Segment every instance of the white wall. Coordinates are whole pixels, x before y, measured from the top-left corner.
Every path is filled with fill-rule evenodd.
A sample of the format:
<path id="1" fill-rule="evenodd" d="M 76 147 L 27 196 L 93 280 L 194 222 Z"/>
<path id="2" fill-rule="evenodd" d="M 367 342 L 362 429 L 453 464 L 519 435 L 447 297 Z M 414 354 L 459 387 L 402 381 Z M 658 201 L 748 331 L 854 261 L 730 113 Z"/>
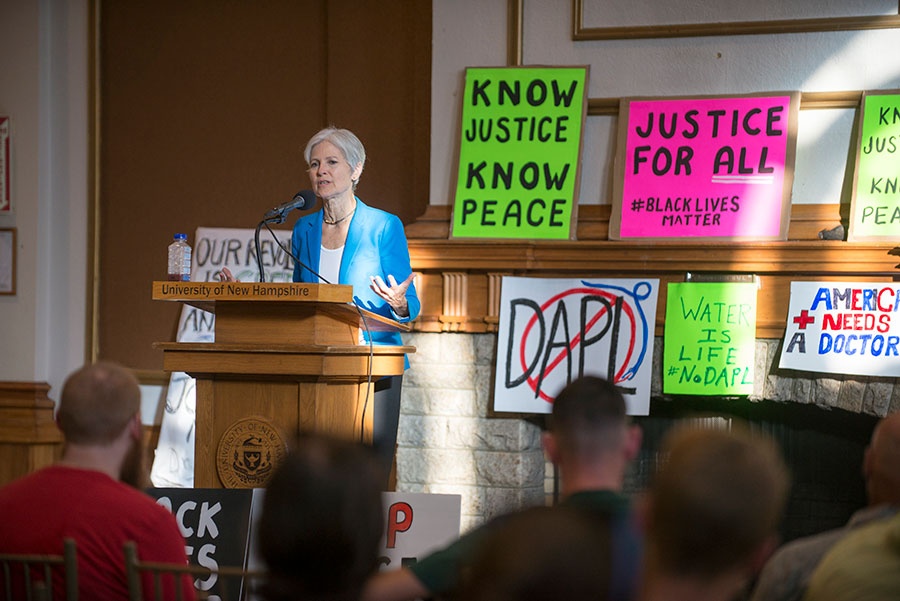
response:
<path id="1" fill-rule="evenodd" d="M 85 350 L 87 271 L 87 175 L 88 13 L 87 0 L 10 0 L 0 3 L 0 112 L 11 118 L 13 215 L 0 216 L 0 227 L 17 227 L 17 295 L 0 297 L 0 380 L 50 382 L 52 398 L 56 399 L 66 374 L 84 362 Z"/>
<path id="2" fill-rule="evenodd" d="M 6 0 L 0 3 L 0 112 L 12 119 L 14 215 L 0 216 L 0 227 L 18 227 L 18 295 L 0 297 L 0 381 L 49 381 L 55 398 L 66 374 L 83 362 L 86 335 L 88 107 L 88 0 Z M 900 88 L 899 30 L 886 30 L 750 36 L 571 42 L 571 0 L 524 0 L 524 63 L 529 64 L 590 64 L 590 97 L 606 98 L 633 95 L 717 94 L 800 89 L 804 91 L 883 89 Z M 432 143 L 430 203 L 450 204 L 452 172 L 458 136 L 459 97 L 465 67 L 506 64 L 507 0 L 433 0 Z M 794 203 L 838 202 L 853 118 L 852 110 L 814 110 L 801 112 Z M 590 204 L 608 203 L 616 118 L 610 117 L 587 118 L 580 202 Z M 654 22 L 660 3 L 646 0 L 588 0 L 585 12 L 586 25 L 595 26 L 602 15 L 614 15 L 626 23 Z M 848 3 L 798 0 L 791 9 L 822 15 L 824 10 L 838 10 Z M 723 3 L 678 0 L 679 8 L 703 14 Z M 767 0 L 748 5 L 750 10 L 780 15 L 781 2 Z M 865 0 L 864 10 L 891 9 L 887 0 Z"/>
<path id="3" fill-rule="evenodd" d="M 36 373 L 35 336 L 36 262 L 38 179 L 38 120 L 39 74 L 38 3 L 21 1 L 0 4 L 0 112 L 10 118 L 12 194 L 15 214 L 0 216 L 0 227 L 17 227 L 17 296 L 0 296 L 0 338 L 3 342 L 3 359 L 0 363 L 0 380 L 45 380 L 47 376 L 38 377 Z"/>
<path id="4" fill-rule="evenodd" d="M 900 88 L 900 29 L 863 31 L 572 42 L 571 0 L 524 0 L 523 64 L 547 65 L 590 65 L 590 98 L 617 98 L 631 96 L 667 96 L 784 91 L 816 92 Z M 431 204 L 452 204 L 453 160 L 458 141 L 459 98 L 466 66 L 503 66 L 506 60 L 506 0 L 434 0 L 434 44 L 433 48 Z M 773 0 L 733 4 L 700 0 L 675 0 L 665 3 L 642 0 L 586 0 L 584 12 L 585 27 L 674 23 L 684 14 L 687 21 L 705 14 L 707 21 L 760 20 L 798 16 L 819 17 L 861 14 L 897 14 L 897 2 L 869 0 L 852 3 L 816 0 L 799 0 L 789 3 Z M 840 199 L 854 114 L 851 108 L 801 111 L 793 199 L 796 204 L 837 203 Z M 609 204 L 616 117 L 596 116 L 586 119 L 580 204 Z"/>

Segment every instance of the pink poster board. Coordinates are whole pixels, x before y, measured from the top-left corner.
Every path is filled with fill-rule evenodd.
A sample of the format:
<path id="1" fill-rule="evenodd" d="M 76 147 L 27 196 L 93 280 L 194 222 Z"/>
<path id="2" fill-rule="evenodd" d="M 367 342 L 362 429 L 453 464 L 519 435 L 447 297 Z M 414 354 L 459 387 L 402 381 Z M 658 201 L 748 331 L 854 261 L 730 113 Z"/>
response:
<path id="1" fill-rule="evenodd" d="M 749 240 L 786 240 L 790 214 L 790 202 L 796 146 L 799 92 L 752 96 L 652 99 L 623 99 L 620 108 L 612 215 L 610 225 L 610 239 L 673 239 L 696 238 Z"/>

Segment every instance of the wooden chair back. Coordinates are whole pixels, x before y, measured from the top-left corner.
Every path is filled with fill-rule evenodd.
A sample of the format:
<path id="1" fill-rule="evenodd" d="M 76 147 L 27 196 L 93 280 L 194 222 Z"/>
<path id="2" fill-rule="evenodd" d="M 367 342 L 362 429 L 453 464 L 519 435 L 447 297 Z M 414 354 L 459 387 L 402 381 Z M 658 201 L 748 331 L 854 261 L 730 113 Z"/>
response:
<path id="1" fill-rule="evenodd" d="M 265 572 L 246 570 L 240 567 L 220 566 L 214 569 L 199 566 L 154 562 L 144 562 L 139 559 L 137 545 L 131 541 L 124 544 L 125 567 L 129 593 L 129 601 L 163 601 L 164 582 L 179 582 L 188 575 L 195 584 L 198 600 L 205 599 L 209 596 L 207 592 L 196 587 L 197 581 L 208 581 L 213 575 L 217 584 L 216 597 L 224 601 L 243 601 L 250 598 L 249 594 L 264 581 Z M 143 576 L 149 574 L 153 584 L 153 596 L 150 600 L 146 598 L 143 584 L 144 580 Z M 181 586 L 175 586 L 175 601 L 183 601 L 183 591 Z"/>
<path id="2" fill-rule="evenodd" d="M 68 537 L 64 542 L 62 555 L 13 554 L 0 554 L 0 601 L 57 601 L 61 599 L 54 594 L 53 579 L 54 571 L 62 571 L 64 587 L 62 601 L 78 601 L 78 575 L 76 542 Z"/>

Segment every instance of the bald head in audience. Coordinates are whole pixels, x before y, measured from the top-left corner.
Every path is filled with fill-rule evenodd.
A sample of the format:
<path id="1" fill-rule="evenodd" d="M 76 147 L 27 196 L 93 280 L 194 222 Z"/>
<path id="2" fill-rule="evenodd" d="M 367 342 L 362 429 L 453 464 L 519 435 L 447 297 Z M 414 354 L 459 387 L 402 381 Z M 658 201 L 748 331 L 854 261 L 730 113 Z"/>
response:
<path id="1" fill-rule="evenodd" d="M 143 463 L 143 443 L 140 410 L 141 395 L 138 381 L 130 371 L 115 363 L 102 361 L 81 368 L 70 375 L 64 384 L 56 417 L 57 423 L 64 436 L 66 442 L 62 463 L 77 467 L 100 469 L 113 477 L 138 488 L 146 487 L 148 482 Z"/>
<path id="2" fill-rule="evenodd" d="M 863 467 L 869 504 L 874 505 L 883 503 L 900 504 L 900 413 L 894 413 L 881 420 L 875 427 L 870 444 L 865 453 Z"/>
<path id="3" fill-rule="evenodd" d="M 744 587 L 748 578 L 756 572 L 777 544 L 777 530 L 786 500 L 789 484 L 788 472 L 774 443 L 762 435 L 752 435 L 741 427 L 732 426 L 732 430 L 675 428 L 666 439 L 663 450 L 669 456 L 652 484 L 646 505 L 647 552 L 643 599 L 730 599 Z"/>
<path id="4" fill-rule="evenodd" d="M 768 561 L 755 584 L 751 601 L 799 601 L 805 592 L 812 574 L 823 557 L 840 541 L 850 533 L 874 521 L 894 515 L 900 507 L 900 413 L 895 413 L 881 420 L 874 429 L 870 443 L 864 455 L 862 469 L 865 479 L 868 502 L 867 506 L 856 511 L 844 526 L 796 539 L 782 546 Z"/>

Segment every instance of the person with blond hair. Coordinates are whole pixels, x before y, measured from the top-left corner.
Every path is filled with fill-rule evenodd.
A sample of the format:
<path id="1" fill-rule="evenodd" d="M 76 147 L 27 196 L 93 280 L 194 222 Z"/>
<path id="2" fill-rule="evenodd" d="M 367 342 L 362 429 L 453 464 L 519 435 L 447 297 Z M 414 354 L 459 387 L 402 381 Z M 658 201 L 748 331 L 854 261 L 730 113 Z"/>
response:
<path id="1" fill-rule="evenodd" d="M 646 529 L 645 568 L 640 599 L 644 601 L 669 601 L 681 599 L 695 601 L 728 601 L 746 589 L 747 582 L 754 576 L 777 544 L 777 530 L 786 502 L 789 485 L 788 471 L 774 442 L 762 434 L 754 434 L 734 424 L 730 430 L 677 427 L 667 436 L 662 449 L 665 463 L 655 476 L 647 495 L 643 521 Z"/>
<path id="2" fill-rule="evenodd" d="M 854 513 L 843 527 L 796 539 L 780 547 L 765 565 L 754 587 L 752 601 L 800 601 L 805 591 L 811 576 L 820 561 L 833 546 L 857 528 L 894 515 L 900 510 L 900 413 L 894 413 L 882 419 L 874 428 L 870 443 L 864 454 L 862 469 L 866 484 L 867 505 Z"/>
<path id="3" fill-rule="evenodd" d="M 855 530 L 840 541 L 829 551 L 812 574 L 803 601 L 896 601 L 900 596 L 900 514 L 893 517 L 877 520 Z"/>

